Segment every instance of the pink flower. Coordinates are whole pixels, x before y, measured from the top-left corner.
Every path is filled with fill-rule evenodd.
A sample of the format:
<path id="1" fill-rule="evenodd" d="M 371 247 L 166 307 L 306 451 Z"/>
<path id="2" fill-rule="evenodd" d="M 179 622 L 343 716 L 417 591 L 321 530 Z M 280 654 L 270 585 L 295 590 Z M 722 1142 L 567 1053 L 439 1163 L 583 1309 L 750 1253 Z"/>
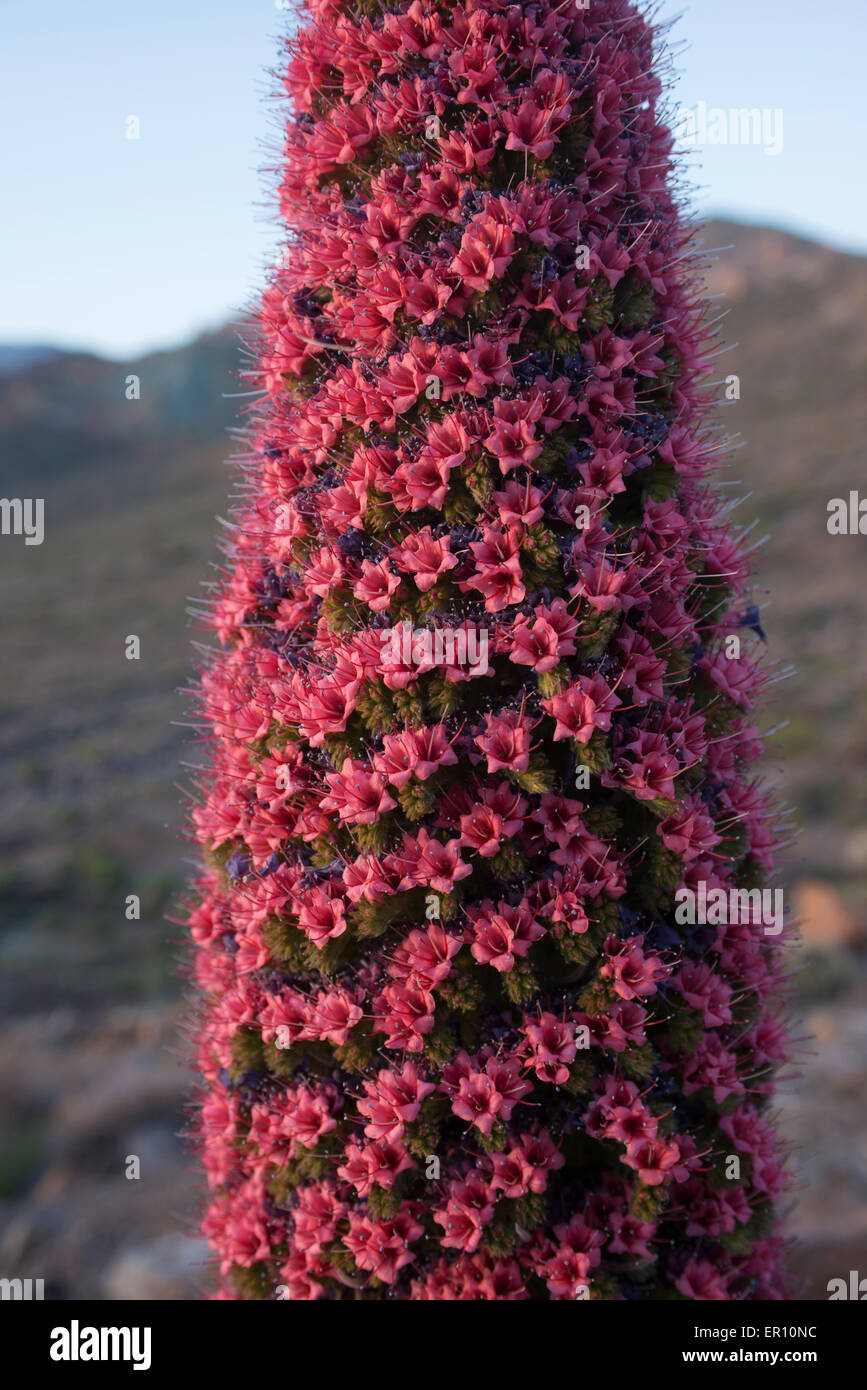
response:
<path id="1" fill-rule="evenodd" d="M 553 737 L 555 742 L 565 738 L 573 738 L 581 744 L 588 744 L 595 730 L 609 731 L 611 727 L 612 712 L 622 703 L 600 674 L 592 677 L 582 676 L 563 693 L 542 701 L 543 708 L 557 721 Z"/>
<path id="2" fill-rule="evenodd" d="M 356 704 L 356 697 L 361 685 L 360 674 L 353 674 L 349 681 L 342 674 L 334 676 L 326 676 L 317 681 L 315 686 L 298 683 L 292 690 L 299 728 L 303 735 L 309 738 L 312 747 L 321 746 L 327 733 L 345 732 L 346 723 Z"/>
<path id="3" fill-rule="evenodd" d="M 559 664 L 559 647 L 557 634 L 553 627 L 542 618 L 537 618 L 532 625 L 522 617 L 513 629 L 513 647 L 509 660 L 518 664 L 528 665 L 540 674 L 551 671 Z"/>
<path id="4" fill-rule="evenodd" d="M 509 133 L 505 148 L 517 150 L 526 150 L 541 159 L 547 159 L 554 149 L 556 142 L 555 132 L 557 124 L 554 112 L 540 108 L 533 99 L 523 100 L 515 113 L 507 110 L 503 114 L 503 124 Z"/>
<path id="5" fill-rule="evenodd" d="M 501 277 L 510 261 L 514 245 L 514 238 L 509 228 L 496 222 L 483 213 L 472 220 L 462 238 L 460 251 L 451 263 L 451 268 L 469 288 L 485 293 L 492 279 Z"/>
<path id="6" fill-rule="evenodd" d="M 460 585 L 464 589 L 477 589 L 484 596 L 486 609 L 490 612 L 499 612 L 511 604 L 519 603 L 525 595 L 519 555 L 520 537 L 515 529 L 502 530 L 492 527 L 485 527 L 483 542 L 473 543 L 470 547 L 476 559 L 476 573 Z"/>
<path id="7" fill-rule="evenodd" d="M 373 1001 L 373 1027 L 375 1032 L 387 1033 L 386 1046 L 415 1053 L 423 1051 L 425 1035 L 430 1032 L 434 1024 L 435 1002 L 431 991 L 411 979 L 388 985 Z"/>
<path id="8" fill-rule="evenodd" d="M 294 1210 L 294 1226 L 295 1244 L 304 1255 L 316 1254 L 335 1239 L 338 1226 L 348 1212 L 348 1205 L 339 1199 L 333 1186 L 325 1182 L 300 1187 L 297 1192 L 297 1203 Z"/>
<path id="9" fill-rule="evenodd" d="M 320 1138 L 336 1128 L 336 1122 L 329 1111 L 333 1098 L 328 1090 L 312 1086 L 301 1086 L 287 1093 L 282 1105 L 282 1117 L 279 1130 L 293 1142 L 304 1148 L 315 1148 Z"/>
<path id="10" fill-rule="evenodd" d="M 530 465 L 542 451 L 542 444 L 536 440 L 535 425 L 543 411 L 540 400 L 505 399 L 499 396 L 494 403 L 494 413 L 493 428 L 484 441 L 485 445 L 497 458 L 502 472 L 506 474 L 523 464 Z"/>
<path id="11" fill-rule="evenodd" d="M 727 1300 L 729 1296 L 725 1276 L 709 1261 L 693 1257 L 689 1260 L 680 1276 L 674 1281 L 674 1285 L 685 1298 L 701 1301 L 718 1301 Z"/>
<path id="12" fill-rule="evenodd" d="M 492 500 L 496 503 L 500 520 L 507 525 L 530 526 L 542 519 L 544 512 L 542 492 L 527 482 L 522 486 L 515 479 L 509 479 L 503 491 L 494 493 Z"/>
<path id="13" fill-rule="evenodd" d="M 609 1225 L 612 1235 L 607 1246 L 608 1251 L 613 1254 L 631 1255 L 640 1260 L 651 1259 L 653 1254 L 649 1244 L 653 1237 L 656 1229 L 655 1224 L 641 1219 L 628 1213 L 615 1211 L 609 1215 Z"/>
<path id="14" fill-rule="evenodd" d="M 458 854 L 459 841 L 455 839 L 449 841 L 445 844 L 428 836 L 423 829 L 417 838 L 420 851 L 419 869 L 432 888 L 444 893 L 450 892 L 455 883 L 468 876 L 472 871 L 471 866 L 465 863 Z"/>
<path id="15" fill-rule="evenodd" d="M 517 1060 L 513 1058 L 502 1061 L 490 1057 L 482 1070 L 476 1069 L 466 1054 L 460 1054 L 458 1061 L 443 1068 L 443 1088 L 451 1095 L 453 1112 L 460 1118 L 470 1122 L 484 1134 L 489 1134 L 497 1120 L 508 1121 L 515 1105 L 531 1088 L 530 1083 L 522 1078 Z"/>
<path id="16" fill-rule="evenodd" d="M 502 1107 L 502 1100 L 492 1079 L 482 1071 L 460 1080 L 457 1097 L 453 1100 L 452 1109 L 458 1117 L 476 1125 L 482 1134 L 488 1135 L 492 1130 L 498 1114 Z"/>
<path id="17" fill-rule="evenodd" d="M 668 1172 L 677 1166 L 680 1155 L 676 1142 L 667 1143 L 659 1139 L 641 1139 L 629 1145 L 622 1161 L 637 1171 L 640 1181 L 647 1186 L 658 1186 L 664 1181 Z"/>
<path id="18" fill-rule="evenodd" d="M 423 1081 L 413 1062 L 407 1062 L 400 1072 L 382 1068 L 374 1081 L 364 1081 L 365 1099 L 359 1100 L 357 1107 L 361 1115 L 369 1121 L 364 1127 L 364 1133 L 373 1140 L 395 1143 L 402 1139 L 406 1125 L 417 1119 L 423 1100 L 436 1089 L 433 1083 Z"/>
<path id="19" fill-rule="evenodd" d="M 508 836 L 506 825 L 502 817 L 489 807 L 481 806 L 474 812 L 461 817 L 460 823 L 461 835 L 459 842 L 462 847 L 470 848 L 483 857 L 493 857 L 498 851 L 501 844 Z"/>
<path id="20" fill-rule="evenodd" d="M 646 954 L 641 948 L 643 937 L 618 938 L 611 933 L 603 944 L 607 959 L 600 969 L 600 978 L 611 979 L 616 995 L 627 1000 L 649 997 L 657 992 L 657 979 L 664 978 L 668 971 L 658 956 L 651 953 Z"/>
<path id="21" fill-rule="evenodd" d="M 671 752 L 663 735 L 644 730 L 639 730 L 618 748 L 617 761 L 611 771 L 603 774 L 602 780 L 605 785 L 620 785 L 626 788 L 639 800 L 675 799 L 676 793 L 675 778 L 680 771 L 678 760 Z"/>
<path id="22" fill-rule="evenodd" d="M 496 715 L 485 714 L 485 731 L 475 737 L 475 744 L 486 757 L 489 774 L 506 769 L 524 773 L 528 769 L 532 747 L 530 741 L 532 727 L 518 711 L 506 710 Z"/>
<path id="23" fill-rule="evenodd" d="M 491 1219 L 494 1213 L 494 1206 L 488 1186 L 479 1174 L 469 1174 L 467 1178 L 452 1185 L 447 1204 L 444 1208 L 434 1212 L 434 1218 L 443 1228 L 445 1233 L 441 1239 L 442 1247 L 459 1249 L 466 1254 L 471 1254 L 477 1249 L 482 1237 L 484 1227 Z"/>
<path id="24" fill-rule="evenodd" d="M 732 993 L 731 986 L 717 975 L 707 962 L 686 960 L 672 979 L 672 983 L 676 986 L 689 1006 L 701 1012 L 705 1025 L 709 1027 L 719 1027 L 732 1021 L 730 1002 Z"/>
<path id="25" fill-rule="evenodd" d="M 496 910 L 491 902 L 483 903 L 480 908 L 471 910 L 468 932 L 473 957 L 481 963 L 489 964 L 501 973 L 513 969 L 516 957 L 525 957 L 533 942 L 544 936 L 544 929 L 533 917 L 528 907 L 521 905 L 513 907 L 501 901 Z"/>
<path id="26" fill-rule="evenodd" d="M 367 1270 L 386 1283 L 393 1283 L 399 1271 L 412 1261 L 414 1257 L 409 1247 L 423 1234 L 423 1228 L 413 1215 L 411 1205 L 405 1204 L 398 1216 L 381 1222 L 355 1214 L 349 1215 L 350 1230 L 343 1240 L 359 1269 Z"/>
<path id="27" fill-rule="evenodd" d="M 526 1135 L 521 1143 L 512 1144 L 507 1152 L 493 1155 L 491 1159 L 493 1174 L 490 1188 L 502 1190 L 504 1197 L 517 1198 L 529 1192 L 542 1193 L 548 1188 L 548 1174 L 565 1167 L 565 1160 L 554 1144 L 549 1134 L 544 1130 L 536 1135 Z"/>
<path id="28" fill-rule="evenodd" d="M 568 1080 L 570 1066 L 576 1057 L 575 1029 L 573 1024 L 550 1013 L 540 1013 L 536 1021 L 525 1021 L 524 1033 L 529 1045 L 529 1057 L 539 1080 L 560 1086 Z"/>
<path id="29" fill-rule="evenodd" d="M 358 760 L 346 758 L 339 773 L 325 773 L 325 779 L 331 791 L 319 803 L 321 810 L 335 812 L 342 821 L 348 824 L 368 825 L 374 823 L 383 814 L 398 805 L 385 790 L 385 779 L 379 771 L 370 769 Z"/>
<path id="30" fill-rule="evenodd" d="M 388 735 L 383 740 L 383 751 L 374 755 L 373 764 L 377 771 L 394 786 L 403 787 L 411 780 L 416 770 L 418 758 L 414 733 L 410 730 L 397 735 Z"/>
<path id="31" fill-rule="evenodd" d="M 409 978 L 427 990 L 432 990 L 451 974 L 451 961 L 461 948 L 461 938 L 451 935 L 440 923 L 432 923 L 426 930 L 414 929 L 395 950 L 389 970 L 396 978 Z"/>
<path id="32" fill-rule="evenodd" d="M 337 988 L 320 992 L 310 1009 L 309 1016 L 312 1024 L 317 1028 L 319 1037 L 336 1045 L 342 1045 L 346 1043 L 352 1030 L 362 1018 L 360 999 L 364 997 L 359 991 L 351 993 L 344 988 Z"/>
<path id="33" fill-rule="evenodd" d="M 378 1186 L 390 1190 L 399 1174 L 415 1166 L 402 1144 L 376 1143 L 359 1144 L 351 1142 L 347 1145 L 345 1161 L 337 1170 L 339 1176 L 354 1186 L 360 1197 L 365 1198 Z"/>
<path id="34" fill-rule="evenodd" d="M 416 585 L 421 592 L 428 592 L 442 575 L 455 567 L 457 563 L 456 557 L 450 553 L 448 537 L 434 538 L 429 526 L 406 539 L 400 549 L 394 553 L 395 561 L 403 569 L 414 575 Z"/>
<path id="35" fill-rule="evenodd" d="M 400 579 L 390 571 L 386 561 L 375 564 L 368 561 L 362 561 L 362 576 L 353 586 L 353 595 L 368 605 L 373 612 L 388 611 L 391 597 L 400 587 Z"/>

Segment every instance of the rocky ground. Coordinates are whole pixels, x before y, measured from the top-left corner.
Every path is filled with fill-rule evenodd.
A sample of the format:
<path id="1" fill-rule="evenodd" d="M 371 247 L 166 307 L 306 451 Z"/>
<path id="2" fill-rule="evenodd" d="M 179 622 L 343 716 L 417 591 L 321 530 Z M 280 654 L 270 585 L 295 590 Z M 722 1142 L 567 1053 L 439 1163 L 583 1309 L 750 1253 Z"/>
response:
<path id="1" fill-rule="evenodd" d="M 192 1220 L 197 1209 L 197 1190 L 180 1137 L 190 1079 L 178 1056 L 180 1016 L 177 1007 L 114 1008 L 95 1018 L 69 1007 L 17 1019 L 6 1032 L 0 1052 L 0 1091 L 4 1113 L 10 1116 L 3 1156 L 7 1184 L 13 1182 L 15 1163 L 36 1175 L 32 1183 L 1 1205 L 0 1265 L 7 1276 L 44 1278 L 47 1299 L 195 1299 L 208 1278 L 206 1246 L 195 1236 Z M 128 1177 L 136 1156 L 140 1177 Z"/>
<path id="2" fill-rule="evenodd" d="M 782 1132 L 792 1149 L 792 1166 L 799 1182 L 785 1227 L 797 1241 L 791 1266 L 802 1282 L 802 1298 L 826 1299 L 828 1280 L 847 1276 L 852 1268 L 867 1276 L 867 1027 L 867 959 L 863 934 L 854 935 L 858 926 L 838 902 L 839 916 L 834 913 L 833 896 L 826 890 L 822 919 L 805 918 L 805 942 L 796 1011 L 799 1019 L 796 1077 L 782 1087 L 779 1102 Z"/>

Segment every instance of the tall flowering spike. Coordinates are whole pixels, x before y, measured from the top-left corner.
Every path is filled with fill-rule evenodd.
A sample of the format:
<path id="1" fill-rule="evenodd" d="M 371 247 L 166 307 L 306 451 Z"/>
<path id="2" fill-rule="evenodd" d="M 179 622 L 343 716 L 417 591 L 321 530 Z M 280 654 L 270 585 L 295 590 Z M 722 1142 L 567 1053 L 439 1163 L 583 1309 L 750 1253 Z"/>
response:
<path id="1" fill-rule="evenodd" d="M 510 4 L 494 0 L 313 0 L 281 73 L 290 100 L 279 195 L 288 246 L 258 311 L 258 407 L 228 570 L 210 614 L 222 646 L 201 677 L 198 700 L 212 756 L 193 818 L 206 863 L 190 918 L 201 1004 L 196 1033 L 202 1088 L 193 1123 L 211 1192 L 204 1227 L 219 1260 L 219 1297 L 317 1299 L 776 1299 L 787 1292 L 772 1208 L 785 1183 L 767 1107 L 786 1046 L 778 891 L 765 889 L 774 853 L 773 809 L 755 769 L 761 746 L 750 711 L 767 677 L 749 632 L 747 551 L 713 485 L 723 449 L 708 421 L 711 338 L 690 269 L 689 230 L 674 201 L 670 134 L 658 116 L 653 29 L 628 0 Z"/>

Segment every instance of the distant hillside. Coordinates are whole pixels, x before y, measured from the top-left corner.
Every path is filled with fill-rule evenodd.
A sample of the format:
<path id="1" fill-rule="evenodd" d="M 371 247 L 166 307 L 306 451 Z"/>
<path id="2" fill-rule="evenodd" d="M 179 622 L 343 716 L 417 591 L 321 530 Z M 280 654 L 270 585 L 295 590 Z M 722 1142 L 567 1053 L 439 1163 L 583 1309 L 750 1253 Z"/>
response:
<path id="1" fill-rule="evenodd" d="M 12 869 L 5 888 L 12 919 L 12 951 L 25 978 L 56 962 L 59 990 L 72 927 L 93 967 L 76 988 L 96 988 L 119 948 L 111 924 L 129 949 L 134 935 L 120 908 L 125 892 L 143 893 L 143 920 L 125 964 L 132 993 L 161 979 L 152 943 L 166 934 L 160 918 L 171 885 L 183 877 L 186 846 L 176 835 L 182 757 L 195 762 L 198 750 L 185 744 L 184 700 L 173 692 L 187 679 L 192 655 L 185 605 L 218 561 L 216 515 L 226 513 L 234 478 L 223 462 L 232 450 L 227 428 L 239 420 L 242 358 L 237 330 L 225 329 L 182 348 L 123 365 L 80 354 L 58 354 L 0 378 L 0 495 L 46 497 L 46 542 L 38 549 L 7 537 L 0 546 L 4 607 L 4 666 L 16 676 L 0 688 L 4 798 L 0 827 Z M 720 374 L 740 373 L 743 400 L 726 408 L 725 424 L 746 441 L 732 464 L 733 494 L 751 493 L 738 515 L 772 537 L 763 552 L 759 601 L 772 600 L 764 615 L 772 656 L 798 667 L 798 676 L 781 687 L 764 723 L 790 722 L 770 747 L 787 758 L 783 775 L 787 800 L 798 805 L 807 830 L 797 851 L 809 872 L 852 885 L 866 817 L 863 597 L 867 583 L 867 549 L 860 538 L 830 538 L 825 526 L 827 500 L 859 484 L 867 419 L 867 262 L 775 231 L 713 222 L 703 233 L 706 248 L 732 245 L 710 272 L 710 293 L 725 293 L 725 337 L 733 350 L 720 359 Z M 122 641 L 131 632 L 142 638 L 142 661 L 125 661 Z M 140 377 L 141 400 L 124 399 L 129 374 Z M 149 961 L 145 985 L 135 961 Z"/>
<path id="2" fill-rule="evenodd" d="M 0 379 L 0 483 L 5 490 L 26 474 L 31 495 L 39 495 L 39 486 L 59 486 L 64 496 L 75 482 L 71 521 L 93 503 L 115 511 L 146 495 L 157 476 L 163 486 L 173 478 L 182 482 L 189 471 L 187 453 L 202 446 L 228 448 L 223 431 L 238 420 L 240 400 L 226 398 L 245 389 L 237 376 L 243 365 L 237 330 L 228 329 L 203 336 L 182 349 L 151 354 L 137 361 L 120 363 L 81 353 L 58 353 L 47 360 L 27 361 Z M 140 399 L 127 399 L 127 377 L 138 376 Z M 173 470 L 169 473 L 163 449 L 172 453 Z M 219 486 L 219 471 L 213 481 Z"/>
<path id="3" fill-rule="evenodd" d="M 742 400 L 726 408 L 726 424 L 744 440 L 731 471 L 751 495 L 737 514 L 744 520 L 757 516 L 756 539 L 770 535 L 759 557 L 760 602 L 771 601 L 765 617 L 773 655 L 797 667 L 795 678 L 777 687 L 777 703 L 765 724 L 788 718 L 790 726 L 769 746 L 787 756 L 782 775 L 787 801 L 797 806 L 806 831 L 798 850 L 810 871 L 835 880 L 857 868 L 865 858 L 867 734 L 867 623 L 865 619 L 867 548 L 862 537 L 832 537 L 827 534 L 827 502 L 864 484 L 864 441 L 867 430 L 867 259 L 837 252 L 781 232 L 713 222 L 704 233 L 706 247 L 729 246 L 709 276 L 709 292 L 723 295 L 724 337 L 733 350 L 720 360 L 720 376 L 736 371 L 742 379 Z"/>
<path id="4" fill-rule="evenodd" d="M 53 347 L 41 345 L 22 345 L 0 344 L 0 376 L 14 374 L 30 366 L 51 360 L 61 355 L 61 350 Z"/>
<path id="5" fill-rule="evenodd" d="M 0 815 L 5 877 L 0 883 L 0 973 L 7 962 L 5 994 L 23 1008 L 36 989 L 46 1002 L 109 990 L 125 998 L 165 992 L 172 978 L 163 913 L 184 870 L 176 785 L 182 778 L 184 700 L 176 693 L 189 674 L 193 652 L 185 608 L 218 558 L 216 514 L 226 512 L 233 479 L 224 462 L 233 449 L 228 428 L 238 422 L 241 356 L 237 331 L 227 328 L 180 349 L 121 364 L 82 354 L 60 354 L 0 379 L 0 495 L 45 497 L 45 541 L 37 548 L 11 536 L 0 541 L 5 670 L 16 675 L 0 687 L 0 759 L 6 791 Z M 142 897 L 142 922 L 131 925 L 123 916 L 123 898 L 134 891 Z M 131 633 L 141 637 L 141 661 L 124 658 L 124 638 Z M 126 400 L 124 383 L 130 374 L 139 376 L 141 400 Z"/>

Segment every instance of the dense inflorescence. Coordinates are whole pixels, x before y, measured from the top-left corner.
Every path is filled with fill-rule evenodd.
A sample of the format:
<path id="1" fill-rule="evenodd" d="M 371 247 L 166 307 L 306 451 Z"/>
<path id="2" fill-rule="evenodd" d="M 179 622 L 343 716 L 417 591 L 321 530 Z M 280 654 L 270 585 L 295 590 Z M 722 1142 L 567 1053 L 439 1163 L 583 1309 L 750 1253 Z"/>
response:
<path id="1" fill-rule="evenodd" d="M 786 1295 L 773 1206 L 786 1182 L 768 1106 L 786 1045 L 781 938 L 753 914 L 689 926 L 677 909 L 684 892 L 761 888 L 774 868 L 774 810 L 754 770 L 762 746 L 750 713 L 768 672 L 753 655 L 746 547 L 714 485 L 724 445 L 709 419 L 713 338 L 695 281 L 689 228 L 679 212 L 652 25 L 627 0 L 518 4 L 489 0 L 313 0 L 280 74 L 290 99 L 278 195 L 288 243 L 258 309 L 255 384 L 261 388 L 227 569 L 209 611 L 223 648 L 204 665 L 197 696 L 211 755 L 192 817 L 206 859 L 189 915 L 199 990 L 196 1061 L 203 1082 L 193 1124 L 211 1192 L 204 1228 L 220 1261 L 219 1297 L 317 1299 L 770 1299 Z"/>

